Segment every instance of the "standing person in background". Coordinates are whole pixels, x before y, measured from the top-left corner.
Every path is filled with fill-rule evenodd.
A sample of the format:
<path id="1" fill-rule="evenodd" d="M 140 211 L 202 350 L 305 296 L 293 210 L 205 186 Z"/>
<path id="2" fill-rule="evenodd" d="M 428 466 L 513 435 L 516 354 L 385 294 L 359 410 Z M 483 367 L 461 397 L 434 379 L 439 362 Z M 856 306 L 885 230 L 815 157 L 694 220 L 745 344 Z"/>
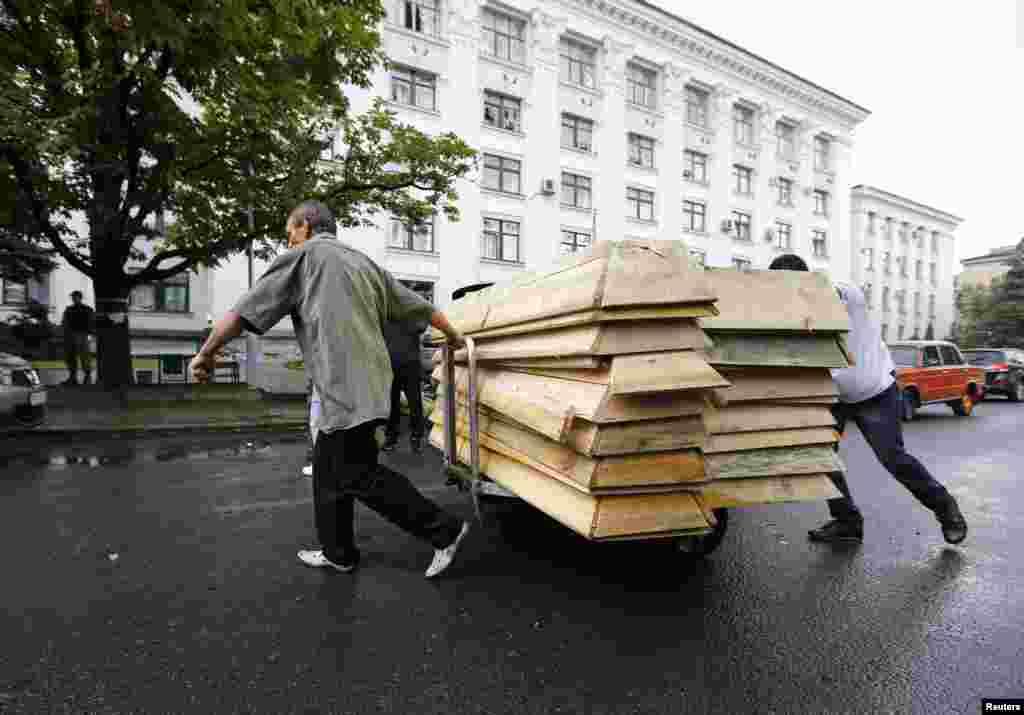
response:
<path id="1" fill-rule="evenodd" d="M 852 367 L 830 370 L 838 389 L 839 401 L 832 408 L 839 434 L 843 433 L 847 421 L 854 421 L 881 464 L 921 503 L 936 514 L 946 543 L 957 544 L 967 537 L 967 525 L 955 499 L 942 484 L 935 480 L 923 465 L 905 450 L 900 417 L 900 397 L 895 378 L 895 368 L 888 348 L 882 340 L 880 326 L 869 314 L 863 292 L 855 286 L 839 284 L 837 291 L 849 314 L 850 328 L 847 341 L 855 363 Z M 832 519 L 820 528 L 809 531 L 810 540 L 828 542 L 863 541 L 863 516 L 853 500 L 843 472 L 833 472 L 830 477 L 843 496 L 827 501 Z M 769 269 L 808 271 L 807 264 L 795 254 L 785 254 L 773 259 Z"/>
<path id="2" fill-rule="evenodd" d="M 389 321 L 429 320 L 456 348 L 465 342 L 444 314 L 403 285 L 364 254 L 337 240 L 337 225 L 331 211 L 320 202 L 305 201 L 293 210 L 286 225 L 290 250 L 280 254 L 251 290 L 215 325 L 213 333 L 189 366 L 197 381 L 206 382 L 214 365 L 216 351 L 247 328 L 261 335 L 290 313 L 303 357 L 321 404 L 314 450 L 313 483 L 316 528 L 322 548 L 300 551 L 297 558 L 308 566 L 350 572 L 359 564 L 361 556 L 354 539 L 354 502 L 356 498 L 404 530 L 431 544 L 436 551 L 424 575 L 430 579 L 449 567 L 470 526 L 431 502 L 404 476 L 378 462 L 377 426 L 388 417 L 392 374 L 382 326 Z"/>
<path id="3" fill-rule="evenodd" d="M 75 289 L 70 295 L 73 303 L 65 309 L 62 319 L 65 347 L 65 359 L 69 375 L 64 385 L 78 385 L 77 370 L 80 362 L 84 375 L 84 384 L 90 384 L 92 380 L 92 359 L 89 343 L 89 335 L 95 332 L 95 318 L 93 309 L 83 303 L 83 293 Z"/>
<path id="4" fill-rule="evenodd" d="M 391 408 L 386 430 L 386 439 L 382 449 L 389 452 L 396 447 L 400 432 L 401 411 L 400 394 L 404 392 L 410 409 L 410 441 L 413 452 L 421 453 L 424 430 L 422 387 L 421 338 L 427 327 L 426 320 L 400 322 L 394 321 L 385 324 L 383 333 L 388 349 L 394 376 L 390 394 Z"/>

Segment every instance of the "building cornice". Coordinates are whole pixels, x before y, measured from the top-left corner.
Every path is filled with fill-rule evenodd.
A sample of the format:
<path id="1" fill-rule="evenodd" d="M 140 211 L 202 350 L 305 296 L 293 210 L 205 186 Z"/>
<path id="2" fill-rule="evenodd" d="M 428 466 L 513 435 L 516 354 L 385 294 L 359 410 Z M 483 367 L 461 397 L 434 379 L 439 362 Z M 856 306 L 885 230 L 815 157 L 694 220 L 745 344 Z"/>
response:
<path id="1" fill-rule="evenodd" d="M 850 197 L 854 200 L 868 198 L 878 200 L 890 205 L 919 213 L 949 224 L 955 227 L 965 219 L 955 215 L 918 202 L 908 198 L 868 185 L 860 184 L 852 187 Z"/>
<path id="2" fill-rule="evenodd" d="M 567 9 L 588 12 L 593 15 L 652 38 L 674 49 L 691 62 L 754 84 L 790 102 L 800 105 L 806 111 L 828 116 L 849 131 L 869 117 L 869 110 L 772 63 L 767 60 L 644 0 L 559 0 Z"/>

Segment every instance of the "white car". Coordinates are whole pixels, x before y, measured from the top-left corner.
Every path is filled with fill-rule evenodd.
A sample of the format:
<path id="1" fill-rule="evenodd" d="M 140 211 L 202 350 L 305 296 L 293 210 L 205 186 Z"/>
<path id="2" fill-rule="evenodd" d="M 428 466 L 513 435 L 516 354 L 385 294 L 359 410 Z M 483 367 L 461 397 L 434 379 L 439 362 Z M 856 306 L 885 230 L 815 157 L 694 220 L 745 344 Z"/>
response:
<path id="1" fill-rule="evenodd" d="M 6 353 L 0 353 L 0 415 L 5 416 L 11 415 L 20 425 L 34 427 L 42 423 L 46 417 L 47 394 L 46 386 L 42 384 L 38 375 L 29 362 L 17 356 Z"/>

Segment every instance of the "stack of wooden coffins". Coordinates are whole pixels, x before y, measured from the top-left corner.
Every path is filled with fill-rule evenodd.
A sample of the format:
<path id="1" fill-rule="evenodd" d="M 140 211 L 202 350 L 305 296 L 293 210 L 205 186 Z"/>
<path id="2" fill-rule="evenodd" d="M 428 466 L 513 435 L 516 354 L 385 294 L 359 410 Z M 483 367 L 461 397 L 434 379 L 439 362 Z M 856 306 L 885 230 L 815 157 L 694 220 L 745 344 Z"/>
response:
<path id="1" fill-rule="evenodd" d="M 586 537 L 597 540 L 662 537 L 702 533 L 715 524 L 714 509 L 729 506 L 821 499 L 836 495 L 825 473 L 842 467 L 831 449 L 836 439 L 829 405 L 836 397 L 827 368 L 847 365 L 840 336 L 848 329 L 844 308 L 825 277 L 808 273 L 705 271 L 690 264 L 685 243 L 668 241 L 597 242 L 589 253 L 564 258 L 554 269 L 466 295 L 447 311 L 453 324 L 476 342 L 480 467 L 486 476 Z M 456 353 L 456 438 L 459 461 L 469 464 L 466 353 Z M 444 449 L 444 399 L 439 399 L 432 415 L 431 443 Z M 445 371 L 438 365 L 439 395 L 445 395 Z"/>

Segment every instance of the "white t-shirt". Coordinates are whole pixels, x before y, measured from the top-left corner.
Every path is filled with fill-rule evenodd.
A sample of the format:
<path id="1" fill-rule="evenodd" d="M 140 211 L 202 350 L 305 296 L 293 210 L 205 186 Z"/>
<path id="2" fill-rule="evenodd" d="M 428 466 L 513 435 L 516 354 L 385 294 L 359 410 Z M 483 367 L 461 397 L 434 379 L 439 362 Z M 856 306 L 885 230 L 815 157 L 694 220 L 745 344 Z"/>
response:
<path id="1" fill-rule="evenodd" d="M 831 374 L 838 388 L 839 398 L 843 403 L 854 403 L 871 399 L 890 387 L 895 380 L 892 374 L 895 368 L 888 348 L 882 340 L 880 326 L 870 315 L 863 292 L 858 287 L 845 284 L 836 284 L 841 299 L 846 306 L 850 321 L 850 331 L 847 336 L 847 343 L 851 356 L 856 364 L 850 368 L 832 369 Z"/>

